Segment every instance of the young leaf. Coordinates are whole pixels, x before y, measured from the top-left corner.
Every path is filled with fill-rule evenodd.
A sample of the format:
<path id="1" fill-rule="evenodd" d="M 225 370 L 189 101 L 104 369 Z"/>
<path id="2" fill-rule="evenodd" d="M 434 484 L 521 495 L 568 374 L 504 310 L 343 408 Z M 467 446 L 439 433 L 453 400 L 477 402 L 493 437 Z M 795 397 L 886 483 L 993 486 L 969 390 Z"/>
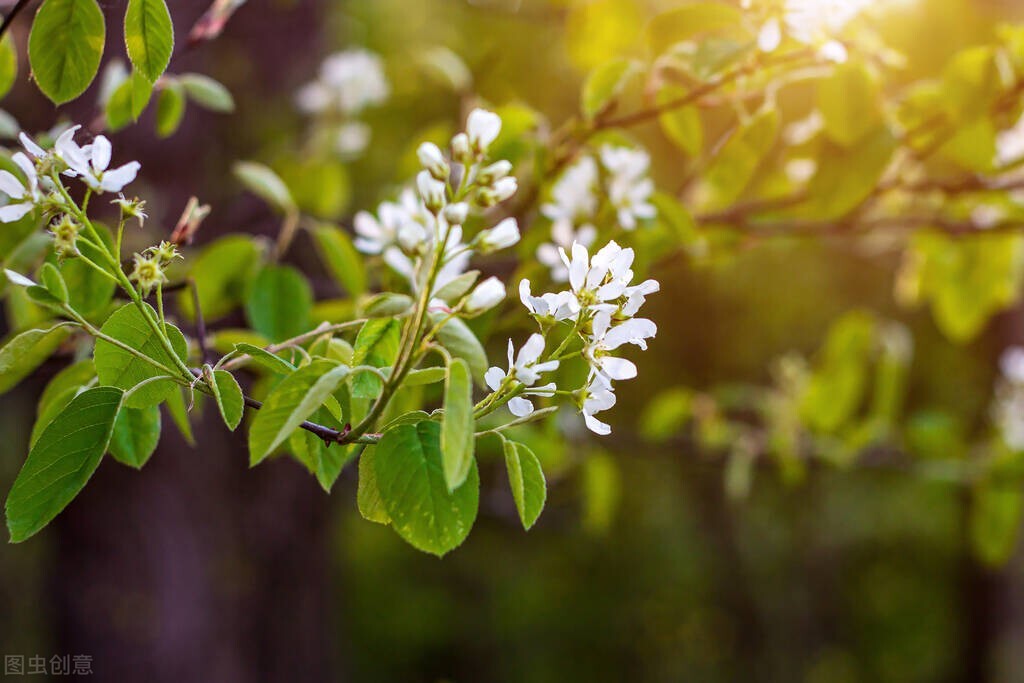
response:
<path id="1" fill-rule="evenodd" d="M 377 318 L 366 321 L 357 336 L 354 347 L 353 366 L 366 365 L 377 367 L 389 367 L 393 364 L 398 353 L 398 348 L 401 324 L 398 320 L 390 318 Z M 357 398 L 374 398 L 381 390 L 381 379 L 371 373 L 363 372 L 354 378 L 352 384 L 352 395 Z"/>
<path id="2" fill-rule="evenodd" d="M 173 27 L 170 15 L 164 0 L 129 0 L 124 20 L 125 41 L 128 54 L 136 70 L 146 77 L 150 83 L 155 83 L 167 68 L 173 51 L 174 42 Z"/>
<path id="3" fill-rule="evenodd" d="M 14 84 L 18 74 L 17 53 L 10 32 L 0 42 L 0 98 L 6 96 L 10 91 Z"/>
<path id="4" fill-rule="evenodd" d="M 188 73 L 180 76 L 178 80 L 183 87 L 188 98 L 200 106 L 212 111 L 228 113 L 233 111 L 235 106 L 233 99 L 227 88 L 217 81 L 207 76 L 200 74 Z"/>
<path id="5" fill-rule="evenodd" d="M 328 444 L 317 436 L 303 429 L 297 429 L 289 436 L 288 445 L 296 459 L 303 463 L 315 477 L 325 492 L 330 492 L 343 467 L 355 454 L 357 447 L 353 444 L 346 445 Z M 311 417 L 312 421 L 338 429 L 342 428 L 325 406 L 317 410 Z"/>
<path id="6" fill-rule="evenodd" d="M 106 113 L 108 129 L 115 132 L 126 127 L 131 123 L 137 121 L 149 103 L 152 95 L 153 86 L 146 77 L 136 72 L 132 73 L 130 77 L 124 80 L 113 92 L 106 105 Z"/>
<path id="7" fill-rule="evenodd" d="M 50 294 L 56 299 L 62 303 L 67 303 L 69 299 L 69 295 L 68 288 L 59 270 L 51 263 L 48 262 L 43 264 L 39 274 L 40 279 L 43 285 Z"/>
<path id="8" fill-rule="evenodd" d="M 143 409 L 137 409 L 122 407 L 117 417 L 109 446 L 109 452 L 119 463 L 138 469 L 144 466 L 157 447 L 161 431 L 161 418 L 159 406 L 153 405 Z"/>
<path id="9" fill-rule="evenodd" d="M 445 368 L 441 367 L 429 367 L 427 368 L 421 368 L 411 371 L 407 374 L 403 383 L 406 386 L 419 386 L 436 383 L 445 380 L 447 376 L 447 372 Z"/>
<path id="10" fill-rule="evenodd" d="M 241 161 L 235 163 L 233 167 L 234 174 L 245 187 L 282 213 L 291 213 L 297 210 L 295 202 L 286 184 L 273 170 L 262 164 L 249 161 Z"/>
<path id="11" fill-rule="evenodd" d="M 390 292 L 382 292 L 371 297 L 360 304 L 361 313 L 362 317 L 377 318 L 383 318 L 402 315 L 408 312 L 414 304 L 413 299 L 407 295 Z"/>
<path id="12" fill-rule="evenodd" d="M 101 339 L 96 342 L 94 360 L 100 384 L 126 389 L 131 389 L 148 379 L 161 376 L 167 373 L 116 345 Z M 130 302 L 114 312 L 101 327 L 102 333 L 138 350 L 172 370 L 176 368 L 176 361 L 168 355 L 156 334 L 151 328 L 136 305 Z M 178 386 L 172 379 L 150 383 L 140 388 L 125 399 L 125 406 L 133 408 L 142 408 L 157 404 L 167 399 Z M 183 361 L 187 355 L 187 342 L 177 326 L 167 323 L 166 330 L 176 355 Z"/>
<path id="13" fill-rule="evenodd" d="M 6 392 L 31 373 L 52 354 L 68 335 L 68 323 L 59 323 L 53 326 L 30 329 L 17 335 L 0 348 L 0 393 Z"/>
<path id="14" fill-rule="evenodd" d="M 247 343 L 240 343 L 235 345 L 235 349 L 240 353 L 246 354 L 252 357 L 253 361 L 273 372 L 277 374 L 287 375 L 295 370 L 295 366 L 290 363 L 286 360 L 260 347 Z"/>
<path id="15" fill-rule="evenodd" d="M 480 271 L 476 270 L 471 270 L 456 277 L 438 289 L 433 296 L 449 304 L 454 304 L 470 291 L 480 275 Z"/>
<path id="16" fill-rule="evenodd" d="M 387 512 L 378 487 L 375 469 L 375 461 L 377 450 L 374 446 L 365 449 L 359 459 L 358 470 L 357 504 L 360 514 L 369 521 L 386 525 L 391 524 L 391 519 Z"/>
<path id="17" fill-rule="evenodd" d="M 470 531 L 477 514 L 479 498 L 479 477 L 475 461 L 471 462 L 470 471 L 463 485 L 453 492 L 449 491 L 444 477 L 440 441 L 441 426 L 435 421 L 424 421 L 414 425 L 402 425 L 388 431 L 374 448 L 373 467 L 380 496 L 394 529 L 406 541 L 420 550 L 442 556 L 462 543 Z"/>
<path id="18" fill-rule="evenodd" d="M 594 69 L 588 76 L 583 87 L 581 99 L 581 106 L 584 116 L 591 120 L 611 106 L 628 81 L 637 71 L 637 65 L 634 61 L 625 59 L 618 59 L 606 63 Z"/>
<path id="19" fill-rule="evenodd" d="M 214 381 L 211 387 L 220 412 L 226 424 L 232 432 L 236 429 L 242 418 L 244 410 L 244 398 L 240 387 L 232 374 L 224 370 L 215 370 L 213 374 Z"/>
<path id="20" fill-rule="evenodd" d="M 75 397 L 44 431 L 32 449 L 7 498 L 5 509 L 11 542 L 20 542 L 35 534 L 60 513 L 85 485 L 99 464 L 110 440 L 122 401 L 123 391 L 112 387 L 95 387 Z"/>
<path id="21" fill-rule="evenodd" d="M 355 249 L 348 235 L 336 226 L 321 223 L 312 230 L 315 244 L 322 259 L 332 276 L 347 292 L 349 296 L 354 298 L 365 293 L 367 285 L 366 273 L 362 258 Z"/>
<path id="22" fill-rule="evenodd" d="M 250 465 L 256 465 L 288 438 L 295 429 L 327 401 L 349 373 L 349 367 L 325 360 L 315 360 L 308 365 L 291 374 L 279 383 L 265 400 L 262 408 L 257 412 L 249 432 Z"/>
<path id="23" fill-rule="evenodd" d="M 313 294 L 310 286 L 303 274 L 291 266 L 269 265 L 261 270 L 253 282 L 246 301 L 245 310 L 253 329 L 272 341 L 279 341 L 302 334 L 311 328 L 310 320 L 313 301 Z"/>
<path id="24" fill-rule="evenodd" d="M 180 84 L 172 82 L 162 89 L 157 99 L 156 130 L 158 137 L 165 138 L 169 137 L 175 133 L 181 124 L 185 111 L 185 98 Z"/>
<path id="25" fill-rule="evenodd" d="M 546 501 L 546 481 L 539 461 L 533 452 L 524 444 L 505 440 L 503 446 L 506 467 L 511 491 L 524 529 L 529 530 L 534 524 L 542 511 Z"/>
<path id="26" fill-rule="evenodd" d="M 691 105 L 673 108 L 661 114 L 658 119 L 662 129 L 668 138 L 679 147 L 682 151 L 691 156 L 697 156 L 702 152 L 704 141 L 703 126 L 699 111 L 696 106 Z M 665 86 L 658 91 L 656 98 L 657 104 L 662 105 L 676 101 L 686 96 L 687 90 L 677 86 Z"/>
<path id="27" fill-rule="evenodd" d="M 81 95 L 93 80 L 98 70 L 105 41 L 105 21 L 97 0 L 44 0 L 37 13 L 31 28 L 28 47 L 31 70 L 40 89 L 54 104 L 62 104 Z"/>
<path id="28" fill-rule="evenodd" d="M 463 359 L 454 359 L 449 366 L 444 396 L 444 412 L 442 421 L 441 448 L 445 480 L 449 491 L 453 491 L 464 483 L 474 459 L 474 426 L 472 392 L 472 381 L 468 365 Z"/>

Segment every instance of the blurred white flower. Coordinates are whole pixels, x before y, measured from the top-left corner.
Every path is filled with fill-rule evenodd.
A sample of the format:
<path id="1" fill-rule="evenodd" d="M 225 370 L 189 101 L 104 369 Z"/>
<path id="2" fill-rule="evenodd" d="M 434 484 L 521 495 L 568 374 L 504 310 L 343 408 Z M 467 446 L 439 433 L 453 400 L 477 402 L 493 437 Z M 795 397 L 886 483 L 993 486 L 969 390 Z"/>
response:
<path id="1" fill-rule="evenodd" d="M 807 44 L 825 44 L 837 35 L 849 22 L 870 5 L 870 0 L 785 0 L 785 21 L 789 35 L 800 42 Z"/>
<path id="2" fill-rule="evenodd" d="M 996 161 L 998 165 L 1003 166 L 1009 165 L 1024 158 L 1024 116 L 1023 114 L 1011 128 L 1000 132 L 996 138 Z"/>
<path id="3" fill-rule="evenodd" d="M 313 114 L 335 111 L 349 115 L 357 114 L 368 106 L 380 104 L 387 99 L 390 89 L 383 67 L 383 62 L 377 54 L 361 49 L 355 49 L 332 54 L 322 62 L 317 80 L 302 87 L 296 95 L 297 104 L 303 111 Z"/>
<path id="4" fill-rule="evenodd" d="M 470 314 L 476 314 L 484 312 L 492 308 L 504 300 L 506 293 L 505 285 L 496 277 L 492 276 L 477 285 L 466 300 L 465 311 Z"/>
<path id="5" fill-rule="evenodd" d="M 817 164 L 816 160 L 809 158 L 795 158 L 788 161 L 785 165 L 784 171 L 788 179 L 795 184 L 802 185 L 811 179 L 817 171 Z"/>
<path id="6" fill-rule="evenodd" d="M 357 121 L 349 121 L 337 127 L 335 134 L 335 149 L 340 156 L 348 158 L 356 157 L 364 151 L 369 144 L 371 136 L 371 129 L 367 124 Z"/>
<path id="7" fill-rule="evenodd" d="M 601 162 L 608 174 L 606 185 L 609 200 L 616 211 L 619 223 L 624 230 L 634 230 L 637 226 L 637 221 L 655 217 L 656 209 L 649 201 L 654 189 L 653 181 L 647 175 L 650 164 L 650 157 L 644 150 L 606 145 L 600 151 Z"/>
<path id="8" fill-rule="evenodd" d="M 567 224 L 570 228 L 579 220 L 590 221 L 597 207 L 596 189 L 598 178 L 597 164 L 591 156 L 584 156 L 568 168 L 551 188 L 551 201 L 541 206 L 541 213 L 556 224 Z M 569 247 L 572 243 L 561 246 Z"/>
<path id="9" fill-rule="evenodd" d="M 783 130 L 783 137 L 786 143 L 792 146 L 799 146 L 805 144 L 814 138 L 824 127 L 824 118 L 819 109 L 815 108 L 808 116 L 790 124 Z"/>
<path id="10" fill-rule="evenodd" d="M 35 166 L 23 152 L 17 152 L 12 156 L 12 160 L 21 170 L 25 175 L 26 179 L 24 183 L 13 174 L 5 170 L 0 170 L 0 190 L 10 198 L 11 202 L 0 208 L 0 222 L 6 223 L 18 221 L 31 211 L 38 203 L 42 197 L 39 187 L 39 181 Z"/>
<path id="11" fill-rule="evenodd" d="M 1002 376 L 996 385 L 995 398 L 992 408 L 992 418 L 1003 440 L 1013 451 L 1024 451 L 1024 348 L 1017 346 L 1006 349 L 999 360 Z"/>
<path id="12" fill-rule="evenodd" d="M 780 46 L 782 38 L 781 24 L 777 18 L 773 18 L 764 24 L 759 32 L 757 41 L 758 47 L 762 52 L 769 53 L 773 52 Z"/>

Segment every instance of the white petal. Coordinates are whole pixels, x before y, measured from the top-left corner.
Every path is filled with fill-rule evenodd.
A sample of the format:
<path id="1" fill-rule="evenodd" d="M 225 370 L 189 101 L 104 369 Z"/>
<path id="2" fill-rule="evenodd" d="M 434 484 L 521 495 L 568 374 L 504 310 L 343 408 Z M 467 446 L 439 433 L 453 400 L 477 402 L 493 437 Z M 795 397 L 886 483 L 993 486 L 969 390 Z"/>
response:
<path id="1" fill-rule="evenodd" d="M 112 147 L 109 139 L 102 135 L 98 135 L 92 143 L 91 158 L 92 167 L 97 174 L 107 170 L 111 161 Z"/>
<path id="2" fill-rule="evenodd" d="M 23 131 L 19 135 L 19 139 L 24 148 L 32 155 L 38 158 L 44 157 L 47 153 L 27 135 Z"/>
<path id="3" fill-rule="evenodd" d="M 29 182 L 29 188 L 34 187 L 37 183 L 37 173 L 34 165 L 25 154 L 21 152 L 18 152 L 11 156 L 16 165 L 24 172 Z"/>
<path id="4" fill-rule="evenodd" d="M 22 183 L 11 173 L 7 171 L 0 171 L 0 191 L 7 195 L 13 199 L 22 199 L 25 195 L 25 189 Z"/>
<path id="5" fill-rule="evenodd" d="M 117 192 L 121 191 L 125 186 L 134 180 L 141 166 L 139 162 L 133 161 L 115 169 L 105 172 L 102 179 L 101 187 L 103 191 Z"/>
<path id="6" fill-rule="evenodd" d="M 582 289 L 587 275 L 589 256 L 586 247 L 578 243 L 574 243 L 572 247 L 572 258 L 569 262 L 565 257 L 563 251 L 563 260 L 569 268 L 569 281 L 574 291 L 578 291 Z"/>
<path id="7" fill-rule="evenodd" d="M 583 412 L 585 423 L 588 429 L 596 434 L 604 436 L 611 433 L 611 429 L 609 425 L 598 420 L 593 415 Z"/>
<path id="8" fill-rule="evenodd" d="M 497 391 L 505 377 L 506 373 L 497 367 L 491 367 L 485 374 L 484 378 L 487 386 L 493 391 Z"/>
<path id="9" fill-rule="evenodd" d="M 654 337 L 658 331 L 655 323 L 649 319 L 635 318 L 624 321 L 607 332 L 603 341 L 606 349 L 612 350 L 626 343 L 639 344 L 642 340 Z"/>
<path id="10" fill-rule="evenodd" d="M 0 208 L 0 222 L 7 223 L 14 222 L 22 218 L 33 209 L 34 205 L 28 201 L 23 203 L 8 205 Z"/>
<path id="11" fill-rule="evenodd" d="M 592 324 L 593 338 L 598 340 L 603 339 L 609 328 L 611 323 L 611 316 L 609 312 L 605 310 L 599 310 L 595 316 Z"/>
<path id="12" fill-rule="evenodd" d="M 531 414 L 534 410 L 533 404 L 528 400 L 521 397 L 513 397 L 507 404 L 511 412 L 518 417 L 524 417 Z"/>
<path id="13" fill-rule="evenodd" d="M 610 379 L 617 380 L 627 380 L 637 377 L 637 368 L 635 364 L 627 359 L 605 356 L 598 361 L 601 369 Z"/>
<path id="14" fill-rule="evenodd" d="M 533 333 L 520 349 L 516 363 L 517 369 L 522 369 L 534 364 L 538 360 L 540 355 L 543 351 L 545 344 L 544 339 L 539 333 Z"/>

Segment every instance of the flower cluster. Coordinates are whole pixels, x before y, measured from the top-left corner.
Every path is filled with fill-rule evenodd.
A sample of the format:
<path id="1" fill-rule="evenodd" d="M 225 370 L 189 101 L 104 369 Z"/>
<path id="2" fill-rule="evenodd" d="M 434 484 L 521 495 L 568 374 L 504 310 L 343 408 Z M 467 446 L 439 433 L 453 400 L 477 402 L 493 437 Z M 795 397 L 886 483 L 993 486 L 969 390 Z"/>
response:
<path id="1" fill-rule="evenodd" d="M 332 54 L 322 62 L 317 80 L 302 86 L 296 96 L 296 103 L 301 110 L 326 121 L 325 133 L 332 139 L 332 146 L 341 155 L 350 157 L 361 153 L 369 143 L 370 135 L 369 125 L 355 119 L 367 107 L 381 104 L 389 97 L 390 87 L 384 72 L 383 63 L 378 55 L 362 49 L 355 49 Z"/>
<path id="2" fill-rule="evenodd" d="M 595 226 L 602 208 L 601 199 L 605 199 L 615 222 L 625 230 L 634 230 L 640 221 L 653 218 L 657 213 L 650 201 L 654 188 L 653 181 L 647 176 L 651 157 L 643 150 L 606 145 L 599 150 L 597 159 L 589 155 L 583 156 L 566 170 L 552 188 L 550 201 L 541 206 L 542 214 L 552 221 L 551 233 L 552 241 L 538 246 L 537 259 L 551 269 L 554 281 L 564 282 L 569 278 L 558 250 L 570 248 L 575 242 L 589 248 L 598 235 Z"/>
<path id="3" fill-rule="evenodd" d="M 1015 451 L 1024 451 L 1024 347 L 1009 347 L 1002 355 L 1000 361 L 1001 377 L 996 386 L 995 399 L 992 409 L 993 418 L 1001 437 L 1008 447 Z"/>
<path id="4" fill-rule="evenodd" d="M 146 249 L 142 254 L 137 253 L 133 255 L 134 267 L 129 277 L 132 281 L 136 282 L 143 296 L 147 296 L 150 292 L 168 281 L 165 272 L 168 265 L 176 258 L 183 258 L 173 243 L 163 241 L 157 246 Z"/>
<path id="5" fill-rule="evenodd" d="M 610 427 L 595 416 L 615 405 L 614 382 L 636 378 L 637 370 L 635 363 L 613 354 L 625 344 L 634 344 L 646 350 L 646 340 L 656 335 L 657 327 L 651 320 L 635 317 L 648 295 L 660 290 L 658 282 L 652 279 L 636 285 L 632 285 L 634 252 L 611 241 L 591 257 L 585 245 L 574 243 L 570 252 L 560 250 L 560 257 L 568 273 L 569 291 L 532 296 L 530 282 L 524 279 L 520 284 L 520 296 L 522 303 L 545 331 L 560 323 L 572 325 L 572 329 L 561 346 L 544 362 L 540 361 L 544 338 L 535 334 L 523 347 L 513 365 L 511 340 L 509 349 L 510 369 L 507 374 L 494 367 L 488 374 L 488 385 L 495 391 L 503 390 L 512 382 L 512 395 L 550 395 L 557 390 L 551 384 L 533 388 L 541 373 L 555 370 L 563 359 L 582 355 L 590 368 L 585 385 L 574 393 L 588 429 L 600 435 L 610 434 Z M 521 416 L 532 412 L 532 405 L 524 400 L 508 405 L 514 414 Z M 570 352 L 567 347 L 576 339 L 582 341 L 582 349 Z"/>
<path id="6" fill-rule="evenodd" d="M 0 191 L 9 198 L 8 204 L 0 209 L 0 222 L 8 223 L 19 220 L 36 208 L 59 213 L 62 202 L 50 173 L 60 173 L 67 177 L 80 179 L 93 193 L 119 192 L 136 178 L 140 166 L 139 162 L 133 161 L 111 169 L 112 145 L 105 136 L 99 135 L 89 144 L 81 146 L 73 140 L 80 126 L 73 126 L 62 133 L 57 139 L 52 150 L 46 151 L 23 132 L 19 137 L 26 151 L 12 154 L 12 160 L 24 175 L 24 181 L 8 171 L 0 171 Z"/>
<path id="7" fill-rule="evenodd" d="M 495 113 L 476 108 L 468 117 L 466 129 L 451 140 L 448 156 L 434 143 L 423 143 L 417 151 L 423 169 L 416 178 L 415 188 L 405 188 L 394 202 L 386 201 L 379 206 L 376 215 L 361 211 L 355 216 L 356 248 L 366 254 L 379 255 L 390 268 L 408 280 L 413 291 L 420 292 L 431 283 L 430 297 L 437 295 L 465 273 L 474 252 L 488 253 L 512 246 L 519 241 L 520 235 L 516 219 L 506 218 L 467 241 L 465 225 L 472 213 L 480 213 L 512 196 L 518 188 L 509 161 L 489 161 L 488 151 L 500 132 L 501 120 Z M 457 310 L 471 314 L 478 314 L 494 306 L 505 297 L 505 286 L 491 277 L 461 299 Z"/>

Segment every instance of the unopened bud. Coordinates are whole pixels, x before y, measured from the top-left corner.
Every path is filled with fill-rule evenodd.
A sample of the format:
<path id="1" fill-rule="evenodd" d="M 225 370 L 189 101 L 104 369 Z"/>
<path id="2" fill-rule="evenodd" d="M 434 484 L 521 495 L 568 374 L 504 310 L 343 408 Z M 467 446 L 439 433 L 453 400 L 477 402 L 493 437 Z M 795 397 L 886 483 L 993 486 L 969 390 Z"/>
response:
<path id="1" fill-rule="evenodd" d="M 487 253 L 500 250 L 515 245 L 520 239 L 520 233 L 516 219 L 511 217 L 503 220 L 491 229 L 482 232 L 478 238 L 480 251 L 483 253 Z"/>
<path id="2" fill-rule="evenodd" d="M 417 156 L 422 166 L 437 180 L 442 181 L 446 181 L 450 174 L 450 168 L 441 151 L 436 144 L 428 142 L 423 142 L 417 150 Z"/>
<path id="3" fill-rule="evenodd" d="M 445 195 L 446 191 L 446 187 L 445 183 L 436 179 L 427 171 L 421 171 L 417 176 L 417 185 L 420 196 L 428 210 L 436 214 L 439 211 L 444 207 L 446 199 Z"/>
<path id="4" fill-rule="evenodd" d="M 501 178 L 507 177 L 512 168 L 512 163 L 506 160 L 501 160 L 487 166 L 479 171 L 477 178 L 478 182 L 482 185 L 491 185 Z"/>
<path id="5" fill-rule="evenodd" d="M 478 285 L 469 296 L 465 305 L 465 312 L 472 314 L 476 314 L 484 312 L 495 306 L 505 298 L 506 292 L 505 286 L 497 277 L 490 277 Z"/>
<path id="6" fill-rule="evenodd" d="M 444 219 L 451 225 L 460 225 L 464 224 L 468 216 L 469 207 L 467 203 L 463 202 L 457 202 L 446 206 L 444 210 Z"/>

